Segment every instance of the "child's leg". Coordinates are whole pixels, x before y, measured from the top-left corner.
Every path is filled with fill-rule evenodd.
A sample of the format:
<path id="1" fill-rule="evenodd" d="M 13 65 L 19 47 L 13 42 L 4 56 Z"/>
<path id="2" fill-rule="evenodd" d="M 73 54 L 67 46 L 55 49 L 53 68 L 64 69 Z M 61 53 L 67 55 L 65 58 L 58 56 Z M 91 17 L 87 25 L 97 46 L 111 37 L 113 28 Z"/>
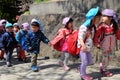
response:
<path id="1" fill-rule="evenodd" d="M 65 53 L 61 53 L 59 60 L 59 64 L 60 66 L 64 66 L 63 62 L 65 57 L 64 54 Z"/>
<path id="2" fill-rule="evenodd" d="M 17 52 L 17 56 L 19 61 L 21 61 L 20 49 L 20 47 L 18 47 L 16 48 Z"/>
<path id="3" fill-rule="evenodd" d="M 25 52 L 26 51 L 22 50 L 22 48 L 20 48 L 20 54 L 22 59 L 25 60 L 26 58 Z"/>
<path id="4" fill-rule="evenodd" d="M 61 53 L 59 60 L 62 61 L 64 61 L 64 56 L 65 58 L 64 53 Z"/>
<path id="5" fill-rule="evenodd" d="M 111 72 L 107 71 L 107 67 L 109 63 L 109 53 L 105 54 L 103 54 L 103 57 L 102 64 L 100 64 L 100 71 L 104 76 L 111 77 L 113 74 Z M 102 66 L 101 67 L 101 65 L 102 65 Z"/>
<path id="6" fill-rule="evenodd" d="M 109 62 L 108 58 L 109 60 L 108 54 L 103 54 L 102 57 L 102 70 L 105 71 L 107 70 L 107 67 L 109 63 Z"/>
<path id="7" fill-rule="evenodd" d="M 64 65 L 64 69 L 67 71 L 70 69 L 67 65 L 69 57 L 69 53 L 67 52 L 65 52 L 64 55 L 64 59 L 63 63 Z"/>
<path id="8" fill-rule="evenodd" d="M 37 58 L 38 54 L 31 53 L 31 66 L 35 66 L 33 65 L 37 66 Z"/>
<path id="9" fill-rule="evenodd" d="M 10 50 L 6 50 L 6 62 L 8 66 L 11 65 L 11 61 L 13 50 L 12 49 Z"/>
<path id="10" fill-rule="evenodd" d="M 69 53 L 67 52 L 65 52 L 64 55 L 65 57 L 63 62 L 65 67 L 66 66 L 67 66 L 68 61 L 69 57 Z"/>
<path id="11" fill-rule="evenodd" d="M 4 59 L 4 51 L 2 50 L 0 50 L 0 58 L 3 59 Z"/>
<path id="12" fill-rule="evenodd" d="M 92 56 L 90 52 L 88 52 L 87 55 L 88 61 L 88 65 L 92 64 Z"/>
<path id="13" fill-rule="evenodd" d="M 81 59 L 80 72 L 81 76 L 85 76 L 86 74 L 86 68 L 88 64 L 87 53 L 86 53 L 82 51 L 81 50 L 79 55 Z"/>

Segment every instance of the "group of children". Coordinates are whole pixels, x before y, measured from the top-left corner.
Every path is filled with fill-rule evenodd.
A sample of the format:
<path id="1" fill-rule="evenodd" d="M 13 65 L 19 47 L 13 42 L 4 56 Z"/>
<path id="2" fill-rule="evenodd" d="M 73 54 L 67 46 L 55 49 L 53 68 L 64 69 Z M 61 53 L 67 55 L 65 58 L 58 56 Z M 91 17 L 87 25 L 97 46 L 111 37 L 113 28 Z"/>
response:
<path id="1" fill-rule="evenodd" d="M 99 7 L 97 7 L 89 10 L 87 14 L 85 15 L 86 19 L 86 21 L 80 26 L 78 34 L 78 40 L 77 47 L 80 48 L 79 56 L 81 60 L 80 68 L 79 69 L 81 78 L 84 80 L 92 80 L 93 78 L 86 73 L 86 69 L 88 65 L 92 64 L 92 57 L 91 53 L 92 47 L 93 45 L 100 49 L 101 49 L 103 56 L 102 54 L 102 59 L 100 65 L 100 73 L 105 76 L 109 77 L 113 75 L 112 73 L 107 70 L 107 68 L 109 61 L 112 57 L 115 51 L 116 43 L 117 38 L 119 40 L 117 37 L 120 37 L 120 35 L 117 35 L 120 31 L 118 27 L 118 19 L 116 13 L 111 9 L 106 9 L 101 12 L 100 13 Z M 68 47 L 66 44 L 67 42 L 67 38 L 72 34 L 74 30 L 73 29 L 73 19 L 69 17 L 67 17 L 63 19 L 63 27 L 60 29 L 55 37 L 51 42 L 51 43 L 55 49 L 60 51 L 63 52 L 62 56 L 62 60 L 59 61 L 59 64 L 64 67 L 65 70 L 69 70 L 71 68 L 67 66 L 68 58 L 69 58 Z M 58 45 L 62 48 L 57 47 Z"/>
<path id="2" fill-rule="evenodd" d="M 37 58 L 39 51 L 40 42 L 42 41 L 47 44 L 48 44 L 49 41 L 48 38 L 46 38 L 42 32 L 42 27 L 41 29 L 40 22 L 38 20 L 34 19 L 31 22 L 31 28 L 30 30 L 30 25 L 26 22 L 21 25 L 21 26 L 17 23 L 12 24 L 5 20 L 4 19 L 4 23 L 3 20 L 0 20 L 0 52 L 1 50 L 0 55 L 0 59 L 4 59 L 4 53 L 6 53 L 6 63 L 8 67 L 11 67 L 12 66 L 12 62 L 11 60 L 14 48 L 16 48 L 17 53 L 18 57 L 19 62 L 20 61 L 25 61 L 26 63 L 26 56 L 25 51 L 28 51 L 26 52 L 31 53 L 31 60 L 32 64 L 31 67 L 33 71 L 37 71 L 38 70 L 37 65 Z"/>
<path id="3" fill-rule="evenodd" d="M 42 32 L 40 23 L 38 20 L 34 19 L 31 21 L 31 28 L 30 30 L 30 25 L 27 23 L 23 23 L 21 27 L 17 23 L 13 24 L 13 25 L 5 20 L 0 20 L 0 51 L 1 49 L 0 56 L 0 57 L 2 60 L 4 51 L 5 51 L 6 55 L 6 64 L 9 66 L 11 66 L 11 59 L 14 47 L 15 48 L 17 48 L 18 56 L 19 60 L 26 60 L 25 51 L 29 52 L 31 55 L 31 67 L 33 71 L 38 71 L 37 62 L 37 57 L 40 50 L 39 51 L 40 42 L 42 41 L 47 44 L 54 47 L 55 49 L 60 51 L 62 52 L 61 57 L 59 61 L 59 63 L 66 71 L 70 70 L 70 67 L 67 65 L 70 54 L 68 53 L 68 49 L 67 40 L 69 37 L 69 35 L 73 33 L 73 19 L 70 17 L 65 17 L 62 23 L 63 25 L 61 29 L 59 29 L 57 34 L 54 38 L 53 40 L 49 41 L 49 40 Z M 91 8 L 85 16 L 86 18 L 85 22 L 80 26 L 78 34 L 78 42 L 77 46 L 80 47 L 81 47 L 79 54 L 79 56 L 81 60 L 80 69 L 80 75 L 83 80 L 92 80 L 93 78 L 86 73 L 86 67 L 92 63 L 92 57 L 91 52 L 93 44 L 94 45 L 98 48 L 101 49 L 102 53 L 103 53 L 102 58 L 100 65 L 100 73 L 104 75 L 105 76 L 112 76 L 113 74 L 107 70 L 108 63 L 110 59 L 111 59 L 115 49 L 116 39 L 117 30 L 119 30 L 117 24 L 118 22 L 116 13 L 111 9 L 106 9 L 101 12 L 100 13 L 99 7 L 95 7 L 97 8 Z M 60 47 L 57 46 L 59 45 Z"/>

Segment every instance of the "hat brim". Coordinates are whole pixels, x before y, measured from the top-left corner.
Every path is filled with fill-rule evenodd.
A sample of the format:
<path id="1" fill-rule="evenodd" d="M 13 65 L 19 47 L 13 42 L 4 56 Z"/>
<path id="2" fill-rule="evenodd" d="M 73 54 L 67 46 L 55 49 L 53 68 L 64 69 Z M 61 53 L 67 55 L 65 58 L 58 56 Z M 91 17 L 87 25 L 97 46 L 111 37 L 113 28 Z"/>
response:
<path id="1" fill-rule="evenodd" d="M 82 24 L 87 27 L 90 26 L 91 22 L 92 19 L 88 19 Z"/>
<path id="2" fill-rule="evenodd" d="M 13 26 L 9 26 L 4 28 L 11 28 L 9 27 L 13 28 Z"/>

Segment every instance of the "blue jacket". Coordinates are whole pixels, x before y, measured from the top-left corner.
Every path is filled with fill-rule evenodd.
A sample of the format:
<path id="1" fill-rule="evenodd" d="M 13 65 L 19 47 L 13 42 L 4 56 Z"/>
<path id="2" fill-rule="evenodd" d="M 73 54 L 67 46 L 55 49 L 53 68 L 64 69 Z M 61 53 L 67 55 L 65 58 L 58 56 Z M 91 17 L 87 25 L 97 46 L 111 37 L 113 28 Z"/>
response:
<path id="1" fill-rule="evenodd" d="M 26 40 L 27 32 L 26 32 L 21 29 L 21 30 L 16 33 L 16 39 L 21 46 L 23 50 L 26 50 L 25 42 Z"/>
<path id="2" fill-rule="evenodd" d="M 49 41 L 47 37 L 39 30 L 36 32 L 30 31 L 27 36 L 25 44 L 26 44 L 27 50 L 27 51 L 31 53 L 38 54 L 39 53 L 40 45 L 41 40 L 42 41 L 47 44 Z"/>
<path id="3" fill-rule="evenodd" d="M 6 50 L 10 49 L 8 50 L 12 49 L 10 50 L 14 49 L 14 47 L 18 44 L 14 36 L 14 33 L 12 31 L 11 33 L 5 32 L 2 37 L 2 45 L 3 43 L 2 47 L 6 49 L 4 50 Z"/>
<path id="4" fill-rule="evenodd" d="M 0 31 L 0 51 L 3 46 L 2 41 L 2 37 L 5 32 L 6 31 L 1 30 L 3 31 Z"/>

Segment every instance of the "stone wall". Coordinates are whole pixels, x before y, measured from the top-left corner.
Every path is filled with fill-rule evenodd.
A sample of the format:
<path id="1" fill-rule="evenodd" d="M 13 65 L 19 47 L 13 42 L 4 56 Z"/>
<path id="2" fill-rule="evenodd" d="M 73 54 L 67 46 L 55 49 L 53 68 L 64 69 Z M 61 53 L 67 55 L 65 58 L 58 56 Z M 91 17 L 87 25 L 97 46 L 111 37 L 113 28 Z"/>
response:
<path id="1" fill-rule="evenodd" d="M 120 4 L 119 6 L 120 0 L 60 0 L 58 1 L 44 2 L 40 4 L 34 4 L 30 6 L 30 11 L 31 15 L 39 15 L 54 14 L 65 14 L 80 13 L 85 13 L 92 7 L 100 6 L 99 7 L 101 8 L 99 9 L 110 8 L 114 10 L 118 13 L 120 13 Z"/>
<path id="2" fill-rule="evenodd" d="M 41 21 L 41 22 L 44 27 L 44 32 L 47 37 L 51 40 L 56 34 L 58 30 L 58 29 L 62 27 L 62 20 L 65 16 L 69 16 L 73 18 L 74 20 L 74 28 L 77 29 L 78 29 L 81 24 L 82 24 L 85 19 L 84 17 L 86 12 L 92 7 L 100 6 L 101 9 L 107 8 L 111 8 L 115 10 L 120 17 L 120 6 L 119 4 L 120 0 L 113 0 L 115 1 L 111 0 L 79 0 L 81 1 L 75 0 L 68 0 L 70 1 L 65 1 L 49 2 L 39 4 L 35 4 L 31 5 L 30 10 L 31 15 L 21 15 L 20 20 L 19 18 L 19 23 L 22 24 L 23 22 L 27 22 L 31 23 L 29 22 L 34 18 L 35 18 Z M 54 50 L 48 46 L 44 45 L 46 44 L 41 43 L 41 50 L 40 55 L 42 56 L 46 55 L 52 57 L 52 58 L 58 56 L 58 54 L 59 52 Z M 97 55 L 97 59 L 99 57 L 93 49 L 93 53 L 94 57 L 93 57 L 95 60 Z M 118 53 L 117 55 L 118 57 L 116 58 L 119 58 Z M 120 19 L 119 22 L 120 24 Z"/>

